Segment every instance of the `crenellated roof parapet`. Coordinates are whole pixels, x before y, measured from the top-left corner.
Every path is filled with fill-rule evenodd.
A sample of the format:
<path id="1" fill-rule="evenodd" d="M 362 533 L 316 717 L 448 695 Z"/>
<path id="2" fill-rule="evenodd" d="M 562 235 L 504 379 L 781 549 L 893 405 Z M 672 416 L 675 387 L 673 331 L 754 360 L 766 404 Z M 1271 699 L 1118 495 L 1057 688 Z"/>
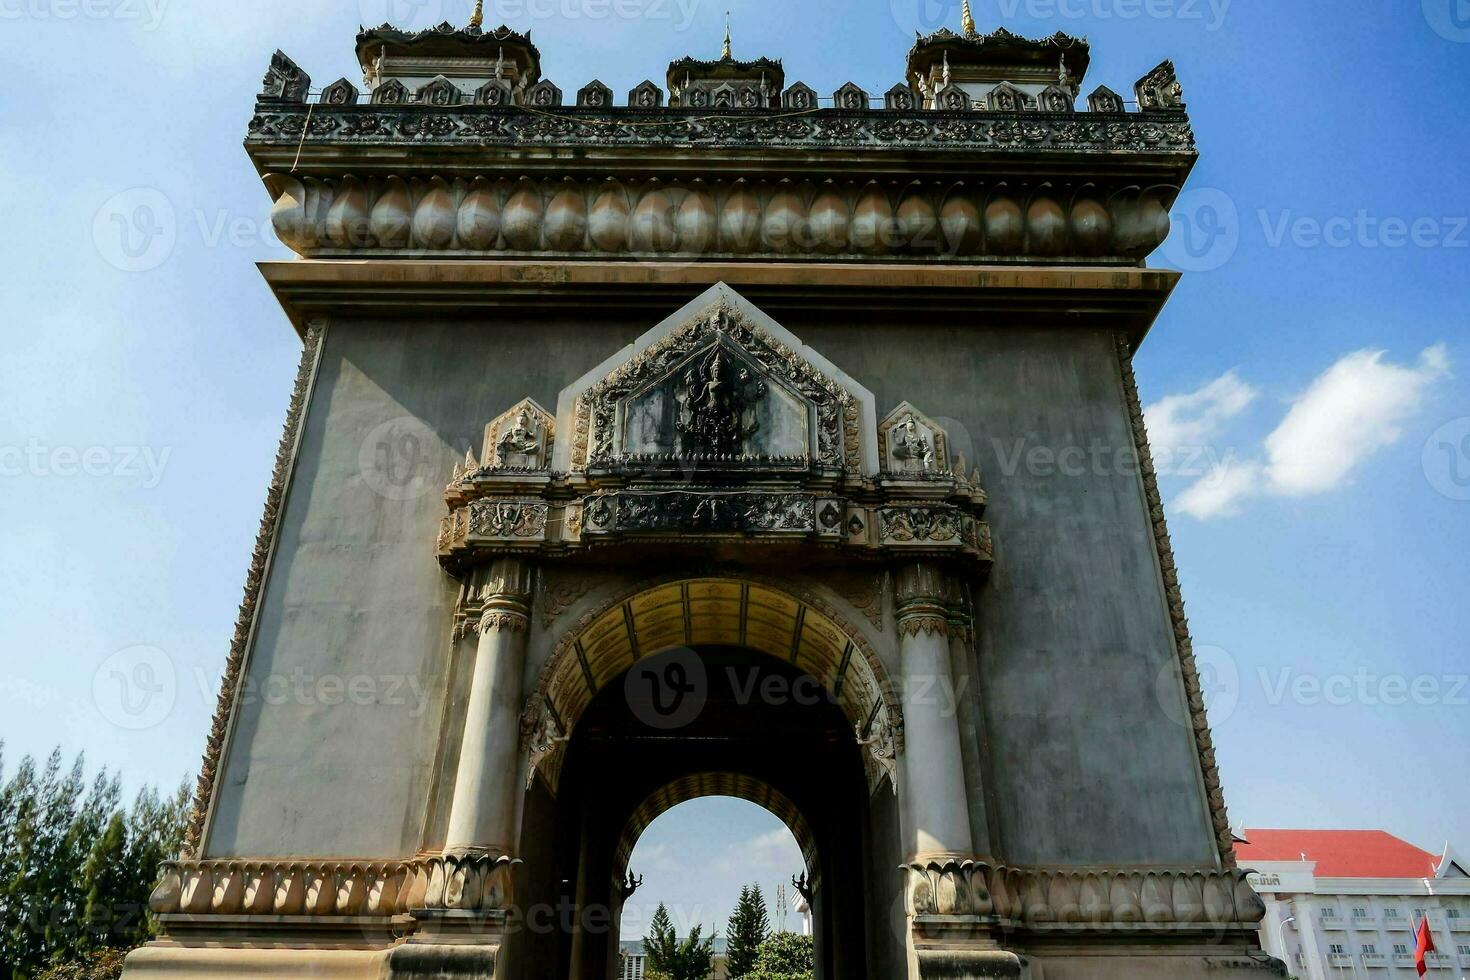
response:
<path id="1" fill-rule="evenodd" d="M 529 37 L 507 29 L 441 27 L 411 34 L 384 26 L 359 35 L 359 53 L 374 76 L 369 94 L 342 78 L 312 98 L 310 78 L 282 52 L 273 56 L 245 144 L 275 201 L 273 217 L 280 238 L 301 255 L 332 259 L 364 253 L 403 256 L 802 258 L 821 260 L 1139 265 L 1168 234 L 1168 212 L 1196 159 L 1195 141 L 1173 64 L 1166 61 L 1134 84 L 1136 108 L 1102 85 L 1079 108 L 1076 87 L 1087 70 L 1087 42 L 1061 35 L 1035 42 L 1001 31 L 982 36 L 967 17 L 966 34 L 944 30 L 919 41 L 909 61 L 930 71 L 880 97 L 848 81 L 826 98 L 801 81 L 788 83 L 779 60 L 736 61 L 728 43 L 718 60 L 683 59 L 670 65 L 668 99 L 652 80 L 638 84 L 621 104 L 611 88 L 596 79 L 568 93 L 540 74 L 539 55 Z"/>

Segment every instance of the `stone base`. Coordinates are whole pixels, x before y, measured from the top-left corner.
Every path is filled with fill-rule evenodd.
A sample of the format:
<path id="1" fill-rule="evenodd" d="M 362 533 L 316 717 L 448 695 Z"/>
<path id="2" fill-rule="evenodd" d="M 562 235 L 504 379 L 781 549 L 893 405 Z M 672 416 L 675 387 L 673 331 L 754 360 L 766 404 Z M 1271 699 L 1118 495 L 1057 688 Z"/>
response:
<path id="1" fill-rule="evenodd" d="M 915 951 L 916 971 L 913 980 L 1021 980 L 1024 970 L 1023 962 L 1016 954 L 997 949 L 981 950 L 955 948 L 951 949 L 928 949 Z"/>
<path id="2" fill-rule="evenodd" d="M 1254 954 L 1186 955 L 1093 955 L 1041 956 L 1027 958 L 1027 980 L 1197 980 L 1270 980 L 1289 976 L 1285 965 L 1257 950 Z"/>
<path id="3" fill-rule="evenodd" d="M 470 946 L 452 945 L 441 943 L 409 943 L 393 949 L 387 960 L 387 970 L 382 974 L 383 980 L 494 980 L 499 947 L 482 945 Z"/>
<path id="4" fill-rule="evenodd" d="M 239 980 L 243 978 L 278 978 L 282 980 L 361 980 L 383 976 L 389 956 L 389 950 L 320 949 L 236 949 L 212 947 L 190 947 L 154 942 L 127 955 L 122 975 L 125 980 Z"/>

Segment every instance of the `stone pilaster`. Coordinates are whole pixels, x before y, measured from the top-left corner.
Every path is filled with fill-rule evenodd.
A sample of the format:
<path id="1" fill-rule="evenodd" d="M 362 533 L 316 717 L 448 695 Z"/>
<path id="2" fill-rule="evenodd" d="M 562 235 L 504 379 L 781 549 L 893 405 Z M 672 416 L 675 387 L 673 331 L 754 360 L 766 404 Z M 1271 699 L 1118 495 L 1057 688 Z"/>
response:
<path id="1" fill-rule="evenodd" d="M 531 565 L 519 559 L 505 558 L 477 573 L 479 602 L 478 641 L 445 848 L 448 853 L 484 853 L 509 856 L 515 850 L 521 708 L 532 579 Z"/>
<path id="2" fill-rule="evenodd" d="M 971 858 L 973 850 L 959 729 L 955 711 L 955 684 L 950 666 L 949 619 L 945 604 L 945 577 L 937 567 L 924 562 L 899 567 L 896 577 L 897 616 L 901 650 L 901 670 L 905 718 L 905 758 L 916 762 L 900 766 L 901 825 L 905 858 L 911 862 Z"/>

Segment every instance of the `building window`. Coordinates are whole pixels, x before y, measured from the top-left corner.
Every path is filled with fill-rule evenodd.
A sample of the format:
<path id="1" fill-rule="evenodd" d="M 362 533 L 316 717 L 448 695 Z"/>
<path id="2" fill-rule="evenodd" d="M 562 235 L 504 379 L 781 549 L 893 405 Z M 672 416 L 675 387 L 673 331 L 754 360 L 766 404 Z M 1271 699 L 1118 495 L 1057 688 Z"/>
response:
<path id="1" fill-rule="evenodd" d="M 1470 956 L 1470 945 L 1465 944 L 1461 944 L 1457 947 L 1459 955 L 1464 956 Z"/>
<path id="2" fill-rule="evenodd" d="M 1423 908 L 1418 908 L 1414 909 L 1415 920 L 1422 919 L 1427 916 L 1427 910 Z"/>
<path id="3" fill-rule="evenodd" d="M 1334 955 L 1345 955 L 1345 947 L 1341 944 L 1329 944 L 1329 954 Z"/>
<path id="4" fill-rule="evenodd" d="M 1395 955 L 1408 955 L 1409 951 L 1406 944 L 1393 944 L 1393 951 Z"/>
<path id="5" fill-rule="evenodd" d="M 1377 955 L 1376 944 L 1363 944 L 1361 948 L 1361 952 L 1366 955 Z"/>
<path id="6" fill-rule="evenodd" d="M 1389 907 L 1385 909 L 1385 917 L 1390 918 L 1400 918 L 1401 914 L 1398 908 L 1394 907 Z"/>
<path id="7" fill-rule="evenodd" d="M 1457 908 L 1450 908 L 1446 910 L 1446 917 L 1452 919 L 1457 919 L 1461 917 L 1461 910 Z"/>
<path id="8" fill-rule="evenodd" d="M 1368 911 L 1364 908 L 1355 908 L 1351 911 L 1354 918 L 1368 918 Z"/>
<path id="9" fill-rule="evenodd" d="M 1321 914 L 1324 917 L 1336 917 L 1337 913 L 1335 907 L 1323 907 Z"/>

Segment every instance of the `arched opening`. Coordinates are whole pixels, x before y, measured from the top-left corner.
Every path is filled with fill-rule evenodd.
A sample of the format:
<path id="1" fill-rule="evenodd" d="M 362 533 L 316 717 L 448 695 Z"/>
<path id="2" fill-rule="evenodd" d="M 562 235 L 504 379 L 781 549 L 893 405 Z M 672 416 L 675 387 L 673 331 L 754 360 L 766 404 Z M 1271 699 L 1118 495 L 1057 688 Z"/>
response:
<path id="1" fill-rule="evenodd" d="M 810 925 L 792 880 L 806 875 L 813 861 L 811 833 L 799 811 L 770 788 L 734 774 L 701 774 L 660 791 L 635 813 L 619 848 L 619 860 L 628 853 L 626 864 L 640 887 L 622 904 L 620 938 L 630 957 L 623 978 L 641 975 L 636 960 L 658 907 L 665 906 L 677 935 L 684 938 L 697 925 L 706 937 L 718 932 L 715 961 L 728 972 L 732 921 L 743 888 L 759 887 L 766 907 L 769 930 L 805 934 Z"/>
<path id="2" fill-rule="evenodd" d="M 856 737 L 847 706 L 829 681 L 807 671 L 791 657 L 783 657 L 746 646 L 674 646 L 640 657 L 597 687 L 564 744 L 553 798 L 548 781 L 540 781 L 528 805 L 527 820 L 551 822 L 550 847 L 527 864 L 544 863 L 553 873 L 539 884 L 528 882 L 530 899 L 576 910 L 573 926 L 552 937 L 534 936 L 531 976 L 601 980 L 615 975 L 627 865 L 640 834 L 661 814 L 685 801 L 728 795 L 755 802 L 779 816 L 799 842 L 809 881 L 818 977 L 822 980 L 857 980 L 867 976 L 866 904 L 872 793 L 864 760 L 872 756 Z"/>

